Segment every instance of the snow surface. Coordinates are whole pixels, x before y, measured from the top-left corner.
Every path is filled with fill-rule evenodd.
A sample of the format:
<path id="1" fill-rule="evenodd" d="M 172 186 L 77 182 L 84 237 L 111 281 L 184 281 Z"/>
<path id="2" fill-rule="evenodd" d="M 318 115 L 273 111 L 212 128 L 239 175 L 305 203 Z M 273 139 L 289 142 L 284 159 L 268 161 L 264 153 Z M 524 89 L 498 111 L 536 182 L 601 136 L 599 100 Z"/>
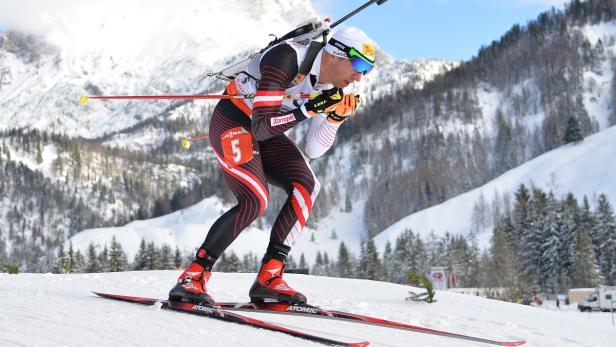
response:
<path id="1" fill-rule="evenodd" d="M 401 220 L 380 233 L 375 238 L 376 248 L 383 249 L 388 239 L 394 245 L 398 236 L 407 228 L 424 235 L 432 231 L 441 236 L 446 232 L 465 235 L 471 230 L 471 216 L 474 205 L 482 195 L 490 201 L 496 192 L 501 196 L 507 192 L 511 197 L 520 185 L 546 187 L 553 190 L 554 194 L 558 197 L 571 192 L 581 201 L 584 195 L 588 196 L 592 205 L 593 198 L 605 193 L 612 202 L 616 202 L 616 132 L 616 126 L 588 137 L 581 143 L 577 145 L 570 144 L 543 154 L 507 172 L 482 186 L 437 205 L 413 214 Z M 487 228 L 479 237 L 480 246 L 488 246 L 492 228 Z"/>
<path id="2" fill-rule="evenodd" d="M 178 276 L 179 271 L 154 271 L 95 274 L 72 274 L 68 275 L 36 274 L 9 275 L 0 272 L 0 346 L 182 346 L 188 344 L 198 344 L 210 346 L 317 346 L 312 342 L 308 342 L 286 335 L 228 323 L 192 315 L 161 310 L 156 306 L 150 307 L 98 298 L 91 291 L 111 292 L 121 294 L 164 298 Z M 607 314 L 575 312 L 571 310 L 558 311 L 508 303 L 455 293 L 437 292 L 437 302 L 432 304 L 405 302 L 410 287 L 382 282 L 297 275 L 287 275 L 290 284 L 301 290 L 310 298 L 310 302 L 323 307 L 359 313 L 445 331 L 498 340 L 528 340 L 527 346 L 579 347 L 584 346 L 613 346 L 616 339 L 616 330 L 606 318 Z M 329 337 L 352 341 L 369 340 L 371 346 L 479 346 L 483 344 L 412 332 L 315 318 L 266 314 L 242 313 L 256 318 L 311 332 L 323 332 Z M 256 274 L 239 274 L 215 273 L 208 288 L 218 301 L 243 301 Z"/>

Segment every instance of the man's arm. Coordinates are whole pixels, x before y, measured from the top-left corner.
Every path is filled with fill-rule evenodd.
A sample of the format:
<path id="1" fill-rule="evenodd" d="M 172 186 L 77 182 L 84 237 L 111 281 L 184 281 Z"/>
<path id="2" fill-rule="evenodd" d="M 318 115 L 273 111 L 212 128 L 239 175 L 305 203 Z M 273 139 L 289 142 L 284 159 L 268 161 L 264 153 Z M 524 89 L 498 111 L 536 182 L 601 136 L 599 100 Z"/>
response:
<path id="1" fill-rule="evenodd" d="M 257 91 L 253 102 L 252 117 L 252 132 L 253 136 L 258 142 L 278 135 L 283 133 L 308 117 L 301 108 L 297 108 L 285 114 L 281 109 L 281 106 L 286 88 L 298 73 L 297 55 L 294 49 L 287 44 L 281 44 L 267 52 L 262 58 L 260 66 L 262 76 L 257 85 Z"/>

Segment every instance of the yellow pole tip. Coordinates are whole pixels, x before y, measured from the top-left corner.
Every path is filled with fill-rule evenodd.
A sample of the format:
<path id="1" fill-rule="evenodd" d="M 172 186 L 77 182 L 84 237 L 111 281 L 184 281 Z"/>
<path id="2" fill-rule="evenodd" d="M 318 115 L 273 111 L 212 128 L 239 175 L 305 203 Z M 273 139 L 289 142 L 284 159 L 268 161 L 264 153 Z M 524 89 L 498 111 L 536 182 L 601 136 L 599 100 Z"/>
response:
<path id="1" fill-rule="evenodd" d="M 190 140 L 188 138 L 184 138 L 181 140 L 181 144 L 184 148 L 188 150 L 190 148 L 191 144 Z"/>
<path id="2" fill-rule="evenodd" d="M 87 102 L 89 98 L 88 96 L 81 96 L 79 100 L 80 105 L 85 105 Z"/>

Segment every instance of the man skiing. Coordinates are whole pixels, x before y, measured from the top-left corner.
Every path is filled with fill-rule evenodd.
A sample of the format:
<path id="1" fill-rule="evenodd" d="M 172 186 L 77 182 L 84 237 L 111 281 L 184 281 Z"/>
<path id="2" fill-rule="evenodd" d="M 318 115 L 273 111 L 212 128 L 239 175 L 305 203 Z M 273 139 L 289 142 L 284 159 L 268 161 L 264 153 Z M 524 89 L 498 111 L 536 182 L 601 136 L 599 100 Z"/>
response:
<path id="1" fill-rule="evenodd" d="M 350 27 L 336 31 L 327 44 L 318 46 L 316 57 L 309 52 L 314 45 L 304 45 L 291 41 L 284 41 L 269 48 L 250 62 L 246 69 L 238 74 L 227 87 L 225 93 L 230 95 L 255 94 L 254 99 L 220 100 L 213 112 L 209 130 L 210 141 L 224 174 L 225 181 L 239 202 L 214 223 L 196 254 L 195 259 L 181 275 L 169 294 L 171 301 L 185 301 L 210 305 L 215 302 L 207 292 L 206 285 L 210 278 L 212 267 L 218 258 L 243 230 L 265 211 L 269 198 L 268 183 L 281 187 L 288 193 L 288 198 L 273 224 L 269 243 L 259 272 L 248 294 L 253 302 L 272 301 L 302 304 L 307 302 L 306 296 L 288 286 L 283 277 L 287 255 L 308 219 L 320 186 L 306 158 L 294 143 L 283 133 L 306 119 L 312 118 L 305 145 L 305 153 L 310 158 L 317 158 L 330 148 L 340 124 L 355 111 L 359 103 L 359 96 L 352 93 L 344 94 L 343 88 L 356 81 L 373 68 L 375 61 L 375 43 L 359 29 Z M 312 95 L 312 99 L 299 99 L 294 96 L 300 94 Z M 309 72 L 302 74 L 306 66 Z"/>

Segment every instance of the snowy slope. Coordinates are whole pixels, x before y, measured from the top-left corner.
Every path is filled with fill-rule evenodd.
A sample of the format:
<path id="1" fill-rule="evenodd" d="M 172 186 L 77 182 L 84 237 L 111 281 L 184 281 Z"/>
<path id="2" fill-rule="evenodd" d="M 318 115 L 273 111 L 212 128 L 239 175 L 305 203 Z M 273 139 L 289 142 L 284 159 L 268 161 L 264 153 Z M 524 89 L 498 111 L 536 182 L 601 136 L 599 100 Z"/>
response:
<path id="1" fill-rule="evenodd" d="M 511 170 L 480 187 L 458 196 L 443 203 L 410 215 L 383 231 L 375 237 L 375 244 L 382 250 L 387 240 L 394 244 L 397 237 L 407 229 L 426 234 L 433 230 L 437 235 L 447 232 L 466 235 L 471 229 L 471 217 L 473 206 L 483 195 L 489 202 L 497 192 L 500 196 L 506 193 L 512 195 L 521 183 L 529 187 L 533 185 L 552 190 L 557 197 L 571 192 L 581 201 L 585 194 L 591 201 L 600 194 L 606 194 L 610 201 L 616 201 L 616 130 L 616 126 L 586 138 L 583 142 L 577 145 L 569 144 L 539 156 L 518 167 Z M 480 237 L 480 245 L 487 246 L 491 233 L 488 228 Z"/>
<path id="2" fill-rule="evenodd" d="M 502 175 L 480 187 L 440 204 L 408 216 L 380 233 L 374 238 L 378 249 L 383 250 L 388 239 L 393 245 L 398 235 L 408 229 L 424 234 L 434 231 L 438 236 L 448 232 L 466 235 L 471 228 L 471 218 L 473 206 L 482 196 L 489 201 L 496 195 L 511 194 L 522 184 L 551 188 L 557 196 L 571 192 L 581 200 L 585 194 L 591 199 L 599 194 L 606 194 L 611 201 L 616 201 L 616 139 L 616 127 L 612 127 L 585 139 L 581 144 L 564 146 L 540 156 Z M 178 248 L 186 254 L 192 253 L 202 242 L 213 222 L 229 208 L 222 205 L 217 198 L 209 198 L 185 210 L 150 220 L 133 222 L 123 227 L 91 229 L 78 233 L 70 239 L 76 249 L 86 250 L 90 242 L 100 246 L 99 251 L 106 244 L 110 244 L 114 235 L 121 243 L 131 262 L 143 237 L 148 242 L 153 241 L 159 246 L 165 243 Z M 354 210 L 349 213 L 334 211 L 331 215 L 320 221 L 316 229 L 306 227 L 291 253 L 296 259 L 303 253 L 310 264 L 314 261 L 317 251 L 326 252 L 331 256 L 336 257 L 341 240 L 355 255 L 359 253 L 360 239 L 365 235 L 366 229 L 361 219 L 362 201 L 354 203 Z M 253 226 L 242 233 L 229 249 L 241 256 L 251 251 L 259 256 L 266 249 L 269 238 L 269 230 L 263 230 Z M 487 228 L 479 237 L 480 246 L 488 246 L 492 229 Z M 332 230 L 337 235 L 337 239 L 332 239 Z M 315 242 L 310 241 L 314 233 Z"/>
<path id="3" fill-rule="evenodd" d="M 138 296 L 164 297 L 180 272 L 174 271 L 66 275 L 36 274 L 8 275 L 0 272 L 0 346 L 183 346 L 190 344 L 213 346 L 316 346 L 316 344 L 285 335 L 232 324 L 186 314 L 162 311 L 156 307 L 147 307 L 95 297 L 90 291 L 112 292 Z M 584 314 L 570 311 L 558 312 L 446 292 L 437 292 L 437 302 L 433 304 L 405 302 L 410 287 L 379 282 L 296 275 L 289 275 L 290 282 L 304 291 L 313 302 L 325 307 L 361 313 L 436 329 L 499 340 L 526 339 L 529 346 L 579 347 L 584 346 L 612 346 L 616 338 L 616 331 L 610 324 L 606 314 Z M 246 315 L 300 329 L 329 333 L 325 336 L 347 340 L 362 339 L 369 340 L 372 346 L 480 346 L 480 344 L 411 332 L 314 318 L 251 313 Z M 220 301 L 245 300 L 247 291 L 254 278 L 254 274 L 235 274 L 215 273 L 210 284 L 211 293 Z"/>
<path id="4" fill-rule="evenodd" d="M 153 242 L 159 247 L 166 244 L 173 248 L 178 247 L 184 255 L 192 255 L 201 244 L 215 220 L 231 207 L 222 205 L 217 197 L 210 197 L 189 208 L 160 217 L 141 221 L 135 221 L 121 227 L 99 228 L 85 230 L 75 235 L 66 242 L 65 249 L 72 243 L 75 250 L 79 249 L 85 255 L 90 242 L 94 244 L 100 252 L 105 245 L 109 246 L 114 235 L 121 244 L 131 263 L 143 238 L 147 243 Z M 325 226 L 316 230 L 306 227 L 303 231 L 301 236 L 292 250 L 291 255 L 298 261 L 302 253 L 311 265 L 318 251 L 327 253 L 335 258 L 337 254 L 340 242 L 344 240 L 348 249 L 358 255 L 359 241 L 364 232 L 361 220 L 356 214 L 335 212 L 321 223 Z M 244 230 L 226 252 L 234 252 L 240 256 L 252 252 L 260 258 L 265 251 L 270 237 L 269 230 L 258 229 L 254 225 Z M 337 234 L 337 239 L 331 239 L 332 229 Z M 314 234 L 314 242 L 310 240 Z"/>

